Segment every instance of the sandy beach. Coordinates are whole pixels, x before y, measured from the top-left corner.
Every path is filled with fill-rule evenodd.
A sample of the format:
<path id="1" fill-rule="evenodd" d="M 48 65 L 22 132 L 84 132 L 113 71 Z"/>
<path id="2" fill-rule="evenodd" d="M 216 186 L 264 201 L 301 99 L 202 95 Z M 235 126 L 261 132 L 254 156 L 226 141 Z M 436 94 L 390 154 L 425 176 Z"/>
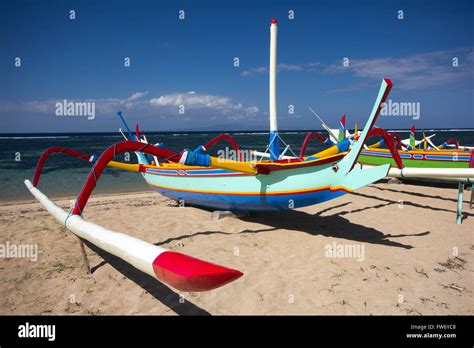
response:
<path id="1" fill-rule="evenodd" d="M 348 314 L 367 315 L 390 314 L 414 315 L 443 314 L 474 314 L 474 301 L 473 297 L 474 211 L 469 209 L 470 192 L 465 191 L 463 225 L 455 225 L 457 189 L 403 184 L 399 185 L 383 182 L 366 187 L 352 194 L 318 205 L 283 213 L 260 213 L 238 218 L 226 217 L 216 221 L 210 219 L 213 212 L 193 207 L 179 207 L 173 202 L 153 192 L 93 196 L 84 214 L 85 218 L 113 230 L 126 233 L 164 247 L 242 271 L 245 275 L 231 284 L 206 293 L 181 293 L 140 272 L 121 260 L 88 244 L 86 249 L 92 270 L 92 275 L 85 274 L 78 239 L 53 219 L 37 201 L 0 204 L 0 245 L 38 245 L 38 261 L 22 258 L 0 258 L 0 314 L 82 314 L 89 315 L 136 314 L 169 315 L 204 314 L 218 315 L 233 314 Z M 359 251 L 357 255 L 327 253 L 346 247 Z M 55 200 L 63 208 L 69 207 L 69 199 Z"/>

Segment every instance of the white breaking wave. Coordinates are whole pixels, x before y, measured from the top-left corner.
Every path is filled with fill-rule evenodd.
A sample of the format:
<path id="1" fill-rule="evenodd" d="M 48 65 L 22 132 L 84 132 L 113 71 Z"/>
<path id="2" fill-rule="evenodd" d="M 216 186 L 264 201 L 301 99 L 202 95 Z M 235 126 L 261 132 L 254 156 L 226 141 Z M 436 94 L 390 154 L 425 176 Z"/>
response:
<path id="1" fill-rule="evenodd" d="M 69 136 L 31 136 L 33 137 L 28 136 L 18 137 L 13 136 L 11 137 L 0 137 L 0 139 L 62 139 L 69 138 Z"/>

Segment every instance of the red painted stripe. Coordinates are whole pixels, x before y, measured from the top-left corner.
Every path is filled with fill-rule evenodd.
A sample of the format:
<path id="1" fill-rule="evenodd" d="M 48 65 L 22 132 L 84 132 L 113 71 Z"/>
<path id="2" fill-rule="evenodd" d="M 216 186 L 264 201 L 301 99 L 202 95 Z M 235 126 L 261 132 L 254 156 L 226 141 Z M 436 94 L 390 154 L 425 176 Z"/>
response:
<path id="1" fill-rule="evenodd" d="M 241 272 L 204 261 L 177 252 L 167 251 L 160 254 L 153 262 L 153 267 L 156 277 L 162 281 L 181 291 L 206 291 L 214 289 L 224 285 L 242 276 Z"/>

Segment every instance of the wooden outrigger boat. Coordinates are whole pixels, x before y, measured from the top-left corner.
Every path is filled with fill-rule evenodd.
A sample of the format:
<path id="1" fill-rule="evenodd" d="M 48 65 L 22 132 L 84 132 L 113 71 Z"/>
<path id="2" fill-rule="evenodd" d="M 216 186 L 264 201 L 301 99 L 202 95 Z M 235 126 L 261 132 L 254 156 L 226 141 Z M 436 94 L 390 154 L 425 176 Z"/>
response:
<path id="1" fill-rule="evenodd" d="M 345 139 L 325 150 L 313 155 L 287 159 L 280 151 L 276 112 L 276 45 L 277 23 L 274 19 L 271 24 L 270 87 L 270 119 L 269 160 L 251 161 L 245 162 L 213 157 L 204 151 L 219 140 L 227 140 L 238 150 L 237 145 L 230 136 L 224 135 L 193 151 L 185 150 L 178 153 L 148 143 L 144 133 L 140 134 L 138 127 L 133 135 L 123 119 L 122 114 L 118 113 L 124 122 L 129 136 L 126 140 L 112 145 L 97 158 L 73 150 L 62 148 L 52 148 L 45 151 L 39 160 L 33 183 L 26 179 L 25 184 L 31 192 L 59 222 L 78 236 L 123 259 L 138 269 L 181 291 L 204 291 L 213 289 L 228 283 L 242 276 L 241 272 L 200 260 L 180 253 L 169 251 L 133 237 L 106 229 L 82 218 L 86 204 L 104 169 L 108 166 L 141 173 L 146 181 L 152 188 L 165 196 L 191 204 L 219 209 L 240 210 L 287 210 L 328 201 L 382 179 L 387 175 L 391 164 L 369 167 L 361 166 L 357 162 L 368 135 L 373 127 L 392 86 L 391 80 L 383 80 L 372 111 L 362 132 L 349 151 L 350 142 Z M 37 189 L 43 165 L 48 156 L 54 153 L 63 153 L 94 163 L 85 184 L 71 211 L 67 212 L 57 206 Z M 115 156 L 126 151 L 134 151 L 138 157 L 139 164 L 130 164 L 112 161 Z"/>
<path id="2" fill-rule="evenodd" d="M 415 127 L 412 127 L 410 134 L 410 139 L 398 141 L 398 151 L 404 167 L 411 168 L 472 168 L 474 165 L 474 152 L 468 147 L 460 148 L 459 142 L 454 138 L 449 139 L 439 146 L 435 146 L 420 148 L 416 146 L 427 141 L 428 143 L 429 137 L 425 137 L 426 141 L 415 141 Z M 389 149 L 383 149 L 384 142 L 383 140 L 362 150 L 361 155 L 358 161 L 363 164 L 374 165 L 390 164 L 394 167 L 396 164 Z M 449 148 L 450 143 L 454 145 L 454 148 Z"/>
<path id="3" fill-rule="evenodd" d="M 344 158 L 350 142 L 343 141 L 320 153 L 295 159 L 281 159 L 277 121 L 276 100 L 276 51 L 277 21 L 271 22 L 270 58 L 270 116 L 269 161 L 236 162 L 225 159 L 216 159 L 210 168 L 202 166 L 187 165 L 187 160 L 182 158 L 176 163 L 164 163 L 157 167 L 147 166 L 144 157 L 138 158 L 144 166 L 144 177 L 151 188 L 172 199 L 181 200 L 190 204 L 218 209 L 255 211 L 260 210 L 286 210 L 316 204 L 335 198 L 378 180 L 389 167 L 383 166 L 373 171 L 361 172 L 359 167 L 352 170 L 359 154 L 357 148 L 350 157 Z M 365 128 L 371 129 L 378 115 L 380 104 L 384 102 L 392 86 L 389 80 L 384 79 L 372 113 Z M 184 152 L 182 156 L 199 156 L 201 148 L 197 152 Z M 359 149 L 365 141 L 365 137 L 361 137 L 358 145 Z M 207 151 L 207 146 L 202 147 Z"/>
<path id="4" fill-rule="evenodd" d="M 382 130 L 374 131 L 368 137 L 380 136 L 381 140 L 372 145 L 365 145 L 358 159 L 358 162 L 366 165 L 378 165 L 389 164 L 393 167 L 404 168 L 414 168 L 453 169 L 474 168 L 474 147 L 460 145 L 459 141 L 455 138 L 450 138 L 439 145 L 435 145 L 431 139 L 437 134 L 426 136 L 423 131 L 423 140 L 417 140 L 415 137 L 415 125 L 410 129 L 410 135 L 408 139 L 401 140 L 400 136 L 396 133 L 390 133 Z M 320 138 L 323 142 L 331 144 L 336 143 L 342 139 L 348 138 L 352 141 L 358 137 L 357 122 L 353 135 L 345 128 L 345 115 L 342 116 L 339 129 L 332 129 L 316 114 L 323 126 L 328 132 L 329 136 Z M 397 150 L 398 156 L 394 155 L 394 149 Z"/>
<path id="5" fill-rule="evenodd" d="M 412 126 L 409 139 L 402 140 L 397 133 L 390 133 L 380 128 L 375 127 L 369 131 L 367 138 L 375 136 L 381 137 L 380 141 L 372 145 L 364 145 L 358 160 L 361 165 L 368 166 L 391 165 L 387 177 L 458 183 L 457 224 L 462 223 L 462 209 L 464 184 L 474 184 L 474 147 L 466 146 L 461 146 L 456 138 L 451 138 L 436 147 L 430 139 L 436 135 L 426 136 L 423 131 L 423 140 L 415 140 L 415 127 Z M 342 116 L 339 129 L 332 129 L 310 108 L 313 113 L 317 116 L 328 133 L 327 137 L 315 132 L 309 133 L 304 142 L 301 150 L 300 157 L 304 155 L 307 143 L 310 138 L 317 138 L 325 144 L 331 144 L 350 139 L 351 147 L 359 137 L 357 122 L 353 135 L 345 127 L 345 115 Z M 474 191 L 471 186 L 471 194 L 470 207 L 472 208 L 474 197 Z"/>

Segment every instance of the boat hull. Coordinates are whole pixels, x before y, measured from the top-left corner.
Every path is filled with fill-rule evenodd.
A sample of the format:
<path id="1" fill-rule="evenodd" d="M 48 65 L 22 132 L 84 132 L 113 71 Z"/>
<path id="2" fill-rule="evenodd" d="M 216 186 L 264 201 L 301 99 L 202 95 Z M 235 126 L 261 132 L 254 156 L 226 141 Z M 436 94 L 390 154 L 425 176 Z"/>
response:
<path id="1" fill-rule="evenodd" d="M 211 168 L 193 168 L 189 169 L 147 169 L 144 177 L 151 188 L 169 198 L 189 204 L 216 209 L 229 210 L 263 211 L 280 210 L 286 210 L 319 203 L 339 197 L 352 190 L 342 185 L 338 187 L 331 185 L 330 181 L 315 174 L 315 168 L 303 168 L 284 171 L 277 171 L 267 175 L 249 175 Z M 331 163 L 321 166 L 316 170 L 319 172 L 330 169 Z"/>
<path id="2" fill-rule="evenodd" d="M 399 152 L 404 167 L 413 168 L 469 168 L 471 153 L 460 151 L 407 151 L 405 152 Z M 364 149 L 358 159 L 359 163 L 370 165 L 378 165 L 389 164 L 395 168 L 396 164 L 389 150 L 381 149 Z"/>
<path id="3" fill-rule="evenodd" d="M 368 170 L 365 176 L 358 173 L 343 175 L 343 173 L 335 173 L 334 168 L 336 162 L 315 166 L 278 171 L 274 171 L 267 175 L 250 175 L 212 168 L 198 168 L 194 167 L 170 168 L 163 167 L 147 168 L 143 176 L 150 187 L 168 198 L 188 204 L 223 210 L 268 211 L 277 210 L 287 210 L 316 204 L 334 199 L 361 187 L 383 178 L 389 167 Z M 353 172 L 358 172 L 364 170 L 358 168 Z"/>

